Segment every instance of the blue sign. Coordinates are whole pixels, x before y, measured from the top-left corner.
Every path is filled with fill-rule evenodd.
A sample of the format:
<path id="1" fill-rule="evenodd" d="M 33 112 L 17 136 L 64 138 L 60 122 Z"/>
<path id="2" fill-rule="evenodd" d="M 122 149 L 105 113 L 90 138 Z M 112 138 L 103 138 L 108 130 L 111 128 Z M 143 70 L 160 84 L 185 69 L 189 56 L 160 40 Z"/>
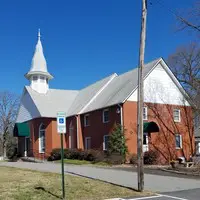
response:
<path id="1" fill-rule="evenodd" d="M 64 123 L 64 118 L 59 118 L 59 123 L 62 124 Z"/>
<path id="2" fill-rule="evenodd" d="M 66 116 L 65 112 L 58 112 L 57 115 L 57 132 L 61 134 L 65 134 L 66 132 Z"/>

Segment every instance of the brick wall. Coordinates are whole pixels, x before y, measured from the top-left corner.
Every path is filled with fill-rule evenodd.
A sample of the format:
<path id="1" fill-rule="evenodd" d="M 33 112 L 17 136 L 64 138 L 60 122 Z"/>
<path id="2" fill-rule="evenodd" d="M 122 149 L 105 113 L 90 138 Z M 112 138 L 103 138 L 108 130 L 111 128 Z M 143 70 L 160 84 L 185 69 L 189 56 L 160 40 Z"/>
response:
<path id="1" fill-rule="evenodd" d="M 159 127 L 160 131 L 157 133 L 153 133 L 149 134 L 149 149 L 155 150 L 159 152 L 159 163 L 165 163 L 172 159 L 181 156 L 186 156 L 188 159 L 192 152 L 192 147 L 194 150 L 193 120 L 192 122 L 192 111 L 191 107 L 178 106 L 174 105 L 152 104 L 146 104 L 148 108 L 148 121 L 152 121 L 156 122 Z M 124 125 L 127 130 L 126 134 L 127 140 L 128 149 L 130 153 L 137 153 L 137 103 L 128 101 L 123 105 L 124 117 Z M 175 149 L 175 134 L 178 133 L 182 135 L 183 147 L 182 149 Z M 181 122 L 174 122 L 173 117 L 173 109 L 181 109 Z"/>
<path id="2" fill-rule="evenodd" d="M 109 110 L 109 122 L 107 123 L 103 123 L 103 110 L 105 109 L 97 110 L 86 114 L 89 114 L 89 121 L 90 125 L 85 127 L 84 124 L 84 115 L 81 115 L 81 125 L 83 136 L 83 146 L 85 149 L 85 138 L 87 137 L 91 137 L 91 148 L 103 150 L 103 137 L 104 135 L 108 135 L 112 130 L 113 127 L 115 123 L 120 123 L 120 113 L 117 113 L 117 108 L 118 110 L 119 106 L 113 106 L 108 108 Z"/>

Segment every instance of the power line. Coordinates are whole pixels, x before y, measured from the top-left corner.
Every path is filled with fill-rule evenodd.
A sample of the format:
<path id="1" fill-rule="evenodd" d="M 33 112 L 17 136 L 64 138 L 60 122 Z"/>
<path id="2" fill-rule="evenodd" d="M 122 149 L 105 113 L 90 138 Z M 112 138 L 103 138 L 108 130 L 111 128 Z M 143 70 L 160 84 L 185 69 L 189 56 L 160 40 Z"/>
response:
<path id="1" fill-rule="evenodd" d="M 165 5 L 165 3 L 161 0 L 153 0 L 155 1 L 163 8 L 167 10 L 173 15 L 180 21 L 189 27 L 194 29 L 200 32 L 200 26 L 198 26 L 192 23 L 185 19 L 181 16 L 179 15 L 173 10 Z M 152 4 L 153 6 L 152 0 L 149 2 L 151 6 Z"/>

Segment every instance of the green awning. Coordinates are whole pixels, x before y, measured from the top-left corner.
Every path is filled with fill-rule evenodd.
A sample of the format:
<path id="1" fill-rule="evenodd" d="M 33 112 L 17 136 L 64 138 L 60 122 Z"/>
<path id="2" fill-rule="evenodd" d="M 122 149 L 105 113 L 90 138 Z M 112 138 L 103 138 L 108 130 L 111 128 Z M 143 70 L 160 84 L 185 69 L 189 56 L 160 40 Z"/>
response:
<path id="1" fill-rule="evenodd" d="M 146 133 L 159 132 L 159 128 L 157 124 L 154 122 L 144 122 L 143 127 L 143 132 Z"/>
<path id="2" fill-rule="evenodd" d="M 14 136 L 17 137 L 30 137 L 30 133 L 29 124 L 26 122 L 22 122 L 24 123 L 16 123 L 14 129 Z"/>

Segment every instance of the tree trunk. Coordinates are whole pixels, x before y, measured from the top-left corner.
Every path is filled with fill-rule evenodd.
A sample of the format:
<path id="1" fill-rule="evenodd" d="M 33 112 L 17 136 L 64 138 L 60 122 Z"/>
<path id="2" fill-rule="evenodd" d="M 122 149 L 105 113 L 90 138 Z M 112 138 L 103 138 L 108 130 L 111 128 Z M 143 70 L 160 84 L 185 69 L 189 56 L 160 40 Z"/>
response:
<path id="1" fill-rule="evenodd" d="M 4 132 L 3 139 L 3 146 L 2 144 L 3 150 L 3 159 L 5 160 L 7 156 L 6 155 L 6 136 Z"/>

